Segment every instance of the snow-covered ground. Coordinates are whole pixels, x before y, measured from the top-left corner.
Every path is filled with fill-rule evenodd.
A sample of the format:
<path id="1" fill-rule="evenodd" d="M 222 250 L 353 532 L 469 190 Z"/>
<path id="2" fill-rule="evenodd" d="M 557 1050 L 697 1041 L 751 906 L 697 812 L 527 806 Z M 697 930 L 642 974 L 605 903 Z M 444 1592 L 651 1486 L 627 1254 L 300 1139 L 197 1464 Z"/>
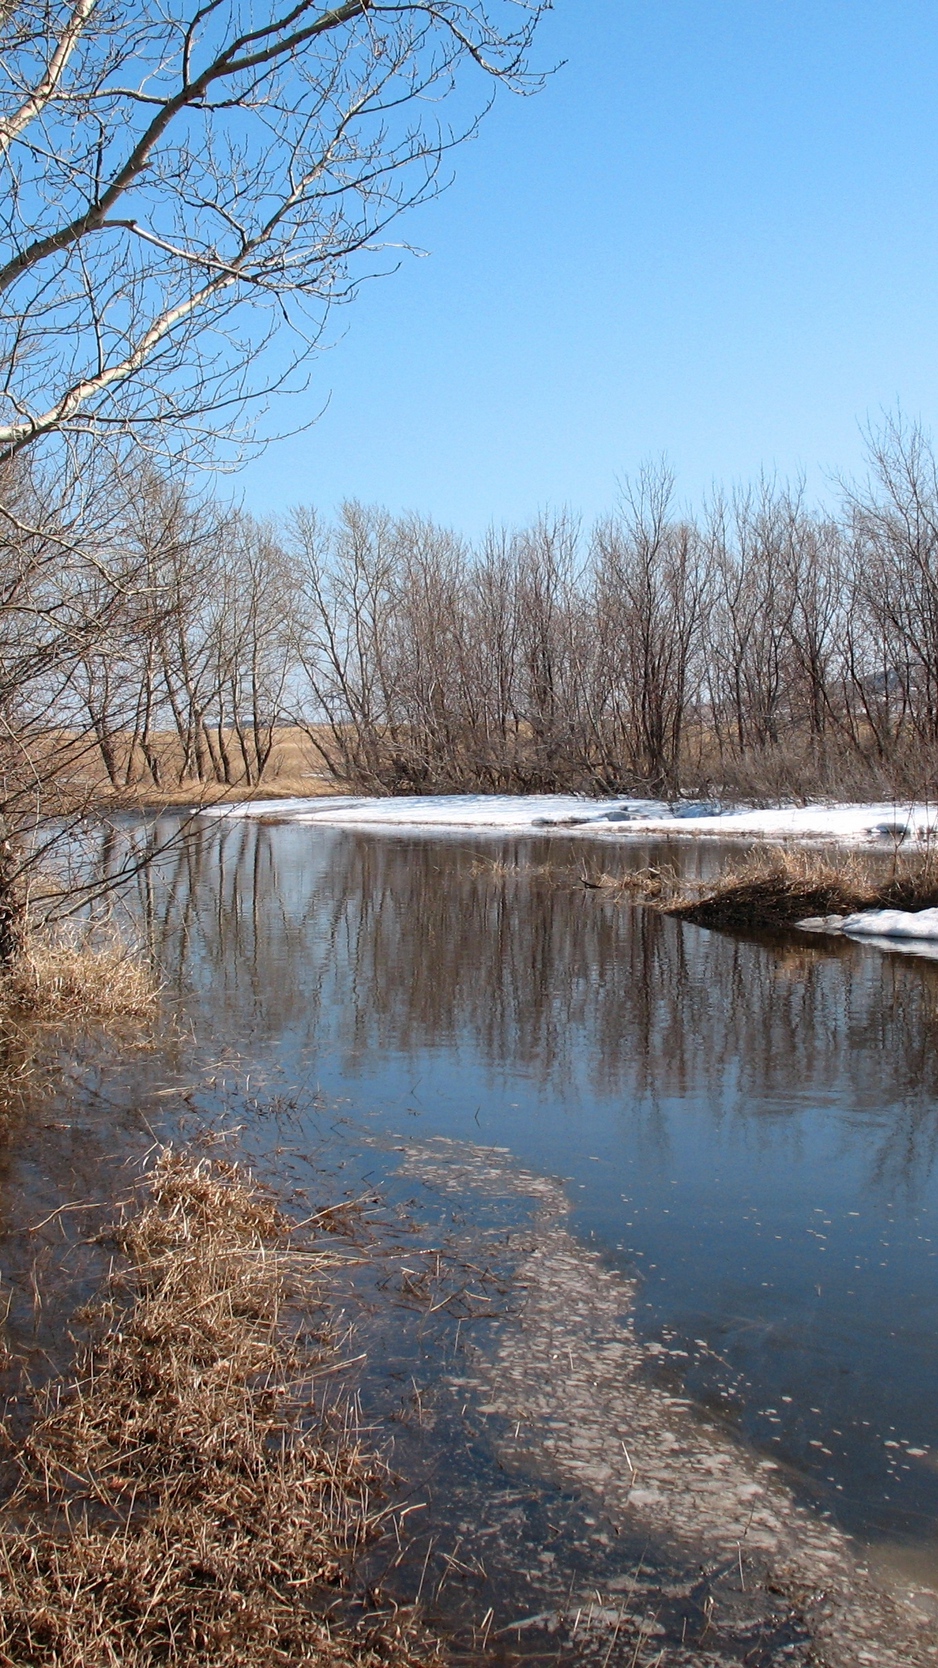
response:
<path id="1" fill-rule="evenodd" d="M 700 802 L 668 802 L 625 798 L 595 800 L 563 795 L 454 795 L 373 798 L 337 796 L 302 799 L 262 800 L 206 808 L 204 816 L 229 818 L 260 817 L 300 823 L 418 833 L 472 832 L 477 833 L 560 833 L 616 839 L 663 835 L 685 838 L 709 836 L 726 839 L 781 840 L 879 845 L 916 844 L 938 833 L 938 807 L 890 803 L 816 805 L 750 809 Z"/>

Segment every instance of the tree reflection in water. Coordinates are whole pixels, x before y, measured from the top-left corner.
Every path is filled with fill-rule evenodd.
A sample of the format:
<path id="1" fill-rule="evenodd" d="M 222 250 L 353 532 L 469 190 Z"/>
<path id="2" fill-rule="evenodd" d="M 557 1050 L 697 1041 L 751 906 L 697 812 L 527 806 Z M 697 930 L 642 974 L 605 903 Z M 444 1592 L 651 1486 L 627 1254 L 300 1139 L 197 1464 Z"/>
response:
<path id="1" fill-rule="evenodd" d="M 426 1051 L 469 1046 L 492 1071 L 517 1070 L 551 1096 L 626 1098 L 652 1118 L 662 1102 L 694 1095 L 717 1123 L 784 1119 L 806 1095 L 818 1106 L 834 1100 L 880 1178 L 921 1180 L 934 1164 L 938 1134 L 938 964 L 833 941 L 745 940 L 688 926 L 577 885 L 571 870 L 584 861 L 583 845 L 557 841 L 474 845 L 234 820 L 193 833 L 139 881 L 139 905 L 171 990 L 195 1010 L 196 1029 L 255 1047 L 288 1034 L 318 1057 L 334 1056 L 348 1073 L 368 1071 L 390 1053 L 413 1061 Z M 640 845 L 600 852 L 604 865 L 641 866 L 663 853 Z M 723 853 L 690 848 L 692 865 L 720 862 Z M 545 862 L 560 872 L 559 883 L 542 872 Z"/>
<path id="2" fill-rule="evenodd" d="M 149 1057 L 97 1070 L 106 1091 L 94 1140 L 82 1136 L 82 1153 L 105 1152 L 118 1107 L 160 1129 L 174 1103 L 159 1085 L 204 1082 L 191 1105 L 211 1112 L 215 1061 L 227 1084 L 252 1082 L 233 1119 L 249 1123 L 265 1093 L 300 1101 L 297 1152 L 324 1152 L 322 1123 L 302 1106 L 348 1101 L 337 1145 L 351 1162 L 362 1128 L 500 1142 L 533 1170 L 570 1176 L 578 1229 L 642 1279 L 640 1316 L 651 1335 L 685 1351 L 673 1369 L 693 1394 L 731 1413 L 753 1440 L 796 1467 L 850 1523 L 892 1529 L 938 1524 L 938 1467 L 900 1458 L 886 1440 L 938 1453 L 938 1343 L 938 964 L 837 940 L 741 939 L 683 924 L 576 883 L 577 868 L 681 863 L 698 875 L 724 862 L 716 846 L 588 846 L 575 840 L 424 839 L 231 819 L 189 832 L 138 877 L 128 904 L 163 970 L 167 1002 L 186 1018 Z M 54 1202 L 83 1195 L 72 1148 L 54 1156 L 41 1160 Z M 104 842 L 98 861 L 115 873 L 137 832 L 130 825 Z M 28 1153 L 7 1173 L 3 1208 L 16 1214 Z"/>

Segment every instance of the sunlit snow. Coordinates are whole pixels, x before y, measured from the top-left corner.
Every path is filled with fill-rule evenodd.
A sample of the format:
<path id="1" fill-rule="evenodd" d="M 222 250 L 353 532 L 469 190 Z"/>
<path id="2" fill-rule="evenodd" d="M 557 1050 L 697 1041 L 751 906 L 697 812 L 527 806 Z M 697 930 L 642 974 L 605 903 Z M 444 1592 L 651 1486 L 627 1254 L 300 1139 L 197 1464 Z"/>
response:
<path id="1" fill-rule="evenodd" d="M 305 799 L 259 800 L 206 808 L 203 815 L 229 818 L 260 817 L 300 823 L 406 832 L 559 833 L 614 839 L 660 835 L 685 838 L 706 836 L 735 839 L 816 841 L 872 845 L 917 844 L 934 836 L 938 823 L 938 808 L 919 804 L 884 803 L 783 806 L 757 809 L 703 802 L 626 798 L 590 799 L 569 795 L 441 795 L 386 797 L 325 796 Z"/>
<path id="2" fill-rule="evenodd" d="M 910 940 L 927 941 L 938 947 L 938 907 L 912 912 L 886 908 L 863 911 L 846 916 L 842 923 L 842 929 L 845 933 L 877 940 Z"/>

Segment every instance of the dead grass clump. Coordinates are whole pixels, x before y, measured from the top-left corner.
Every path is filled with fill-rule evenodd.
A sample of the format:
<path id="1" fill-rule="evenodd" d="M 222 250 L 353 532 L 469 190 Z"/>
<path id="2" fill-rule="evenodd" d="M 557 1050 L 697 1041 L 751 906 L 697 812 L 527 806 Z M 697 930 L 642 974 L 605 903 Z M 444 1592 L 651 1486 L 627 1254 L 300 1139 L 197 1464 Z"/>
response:
<path id="1" fill-rule="evenodd" d="M 416 1661 L 417 1632 L 398 1619 L 368 1628 L 331 1619 L 354 1553 L 385 1518 L 386 1469 L 361 1443 L 351 1411 L 319 1393 L 341 1362 L 318 1305 L 316 1282 L 326 1259 L 295 1231 L 270 1199 L 233 1166 L 201 1163 L 166 1150 L 152 1171 L 145 1200 L 113 1230 L 122 1261 L 102 1304 L 82 1317 L 91 1331 L 72 1380 L 44 1392 L 37 1420 L 18 1460 L 21 1478 L 7 1509 L 13 1528 L 0 1539 L 0 1662 L 74 1668 L 154 1668 L 157 1663 L 216 1668 Z"/>
<path id="2" fill-rule="evenodd" d="M 717 881 L 665 904 L 666 912 L 708 927 L 744 928 L 789 926 L 808 918 L 847 914 L 868 908 L 891 907 L 915 910 L 938 905 L 938 859 L 933 853 L 897 857 L 887 864 L 878 855 L 857 851 L 825 853 L 797 847 L 776 847 L 757 852 L 740 865 L 727 868 Z"/>
<path id="3" fill-rule="evenodd" d="M 640 869 L 623 871 L 617 875 L 604 872 L 581 871 L 581 883 L 587 888 L 608 892 L 615 899 L 634 898 L 657 902 L 668 899 L 674 895 L 678 882 L 677 872 L 669 866 L 662 867 L 651 866 Z"/>
<path id="4" fill-rule="evenodd" d="M 95 928 L 60 929 L 52 931 L 30 930 L 0 992 L 0 1000 L 20 1013 L 55 1023 L 147 1018 L 157 1006 L 158 986 L 151 964 L 135 945 L 129 943 L 114 930 Z"/>
<path id="5" fill-rule="evenodd" d="M 628 898 L 657 900 L 674 895 L 678 878 L 675 870 L 669 867 L 651 867 L 614 874 L 584 865 L 558 864 L 528 864 L 513 860 L 477 858 L 469 871 L 474 876 L 499 881 L 542 881 L 557 888 L 597 890 L 607 892 L 617 900 Z"/>
<path id="6" fill-rule="evenodd" d="M 529 878 L 536 872 L 543 872 L 544 866 L 525 865 L 516 860 L 508 861 L 498 858 L 494 859 L 479 857 L 472 861 L 469 872 L 475 878 L 485 878 L 495 880 L 513 880 L 521 878 Z"/>

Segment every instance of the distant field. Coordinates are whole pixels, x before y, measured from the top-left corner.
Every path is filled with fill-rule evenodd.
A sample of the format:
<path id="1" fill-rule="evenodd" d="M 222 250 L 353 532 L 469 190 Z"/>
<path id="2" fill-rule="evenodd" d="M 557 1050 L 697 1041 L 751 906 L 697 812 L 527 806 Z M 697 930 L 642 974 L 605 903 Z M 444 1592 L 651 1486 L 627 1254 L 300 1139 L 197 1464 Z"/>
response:
<path id="1" fill-rule="evenodd" d="M 76 804 L 89 800 L 97 804 L 156 806 L 188 805 L 201 800 L 211 803 L 230 802 L 252 798 L 296 797 L 339 793 L 345 790 L 324 769 L 322 760 L 306 734 L 298 728 L 285 727 L 277 733 L 271 755 L 260 783 L 249 783 L 244 774 L 233 771 L 231 785 L 187 775 L 180 780 L 182 753 L 176 732 L 162 732 L 153 737 L 152 746 L 159 759 L 161 784 L 155 785 L 150 774 L 144 771 L 142 757 L 135 760 L 134 780 L 116 787 L 109 778 L 97 743 L 90 737 L 62 736 L 50 739 L 49 748 L 56 756 L 56 773 L 61 779 L 62 750 L 73 752 L 73 764 L 66 772 L 65 798 Z M 118 736 L 116 746 L 121 776 L 126 775 L 126 749 Z M 236 737 L 227 737 L 232 765 L 239 758 Z M 42 762 L 37 760 L 38 774 L 43 776 Z"/>

